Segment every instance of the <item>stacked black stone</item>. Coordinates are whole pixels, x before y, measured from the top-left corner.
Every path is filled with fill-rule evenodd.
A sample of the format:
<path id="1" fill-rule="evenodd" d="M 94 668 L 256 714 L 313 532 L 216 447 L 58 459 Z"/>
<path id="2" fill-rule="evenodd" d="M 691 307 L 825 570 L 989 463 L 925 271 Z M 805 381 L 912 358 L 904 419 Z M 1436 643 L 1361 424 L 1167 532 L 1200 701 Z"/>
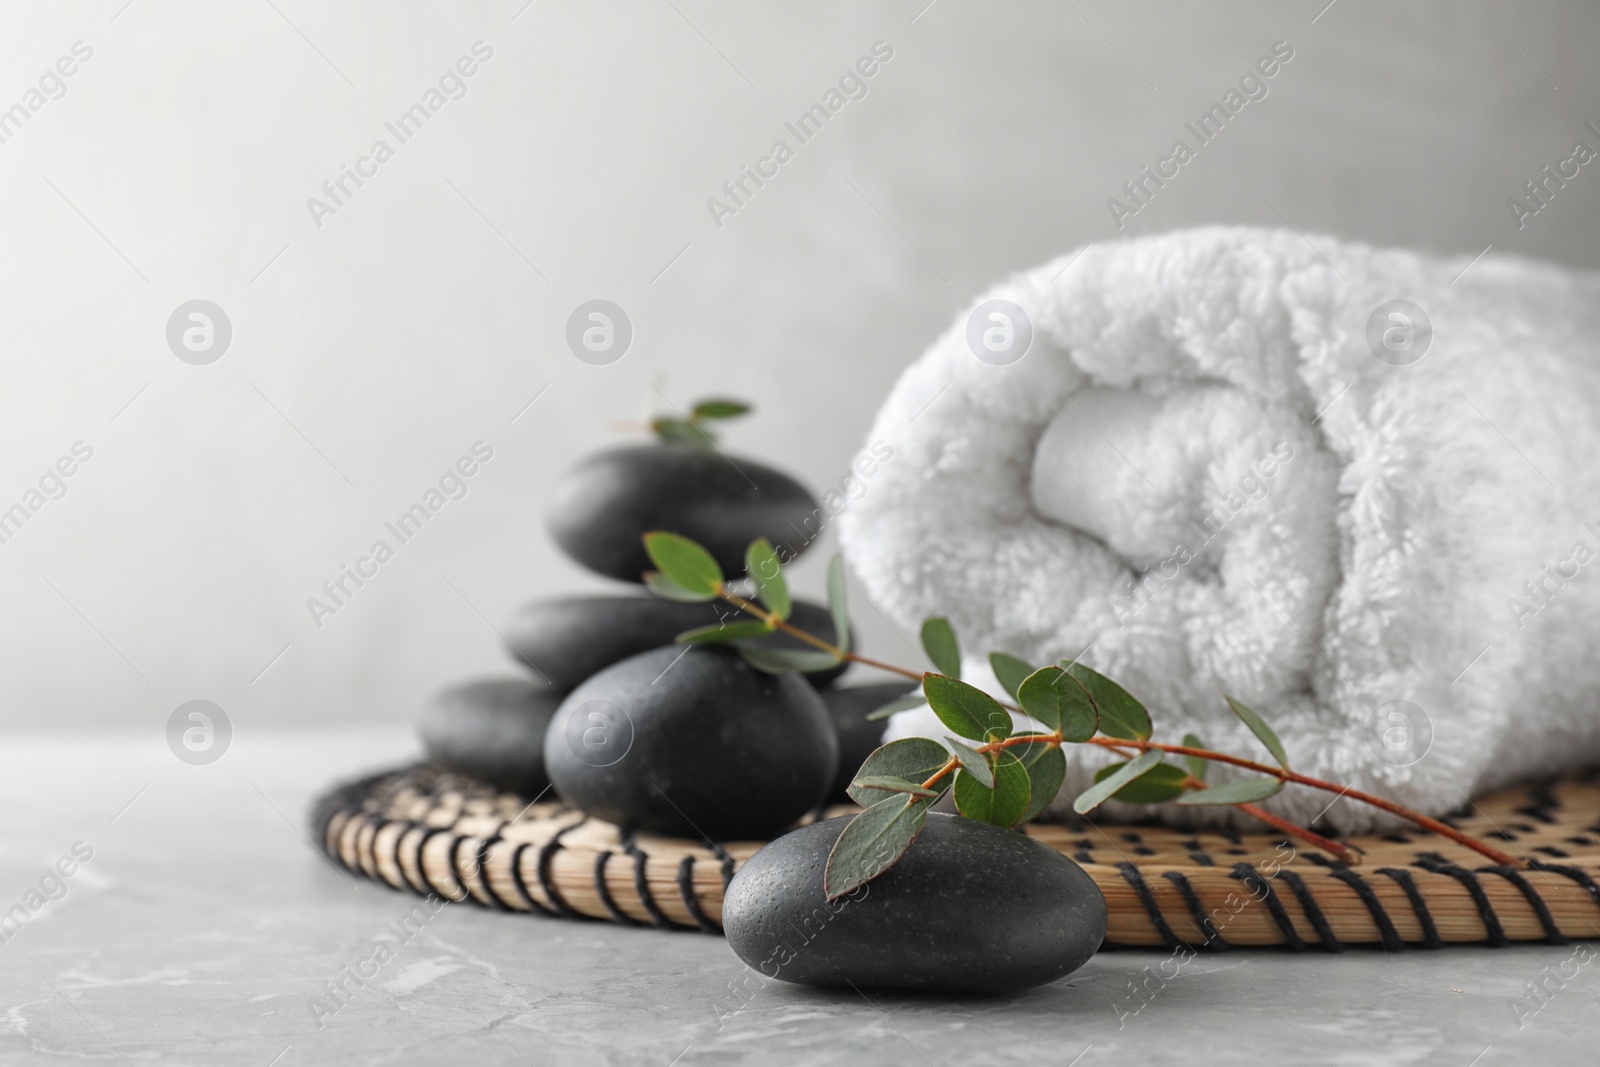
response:
<path id="1" fill-rule="evenodd" d="M 677 646 L 675 636 L 687 630 L 745 617 L 726 603 L 673 603 L 641 590 L 632 594 L 537 600 L 518 608 L 504 631 L 511 655 L 537 678 L 480 681 L 449 688 L 433 698 L 420 726 L 430 760 L 498 786 L 535 798 L 552 785 L 560 797 L 594 815 L 636 830 L 716 840 L 771 837 L 826 801 L 844 800 L 843 787 L 878 742 L 882 727 L 864 716 L 909 688 L 907 683 L 834 689 L 843 667 L 807 675 L 766 675 L 749 666 L 730 648 Z M 551 534 L 571 559 L 604 576 L 640 585 L 651 566 L 641 536 L 656 529 L 677 533 L 705 545 L 730 577 L 743 574 L 745 548 L 759 536 L 773 542 L 785 563 L 799 555 L 819 532 L 823 513 L 807 490 L 791 477 L 761 464 L 684 444 L 663 443 L 608 450 L 580 462 L 557 486 L 548 515 Z M 797 627 L 832 641 L 835 628 L 825 606 L 796 600 L 791 620 Z M 806 647 L 779 632 L 761 641 L 776 648 Z"/>

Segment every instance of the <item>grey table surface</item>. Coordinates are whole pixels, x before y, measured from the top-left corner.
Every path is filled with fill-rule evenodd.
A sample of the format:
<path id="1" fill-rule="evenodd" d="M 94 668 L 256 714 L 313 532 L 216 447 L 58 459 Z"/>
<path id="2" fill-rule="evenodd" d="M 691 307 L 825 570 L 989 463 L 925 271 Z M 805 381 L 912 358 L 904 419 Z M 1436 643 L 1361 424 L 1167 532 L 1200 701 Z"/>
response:
<path id="1" fill-rule="evenodd" d="M 1071 977 L 1012 999 L 961 1001 L 826 992 L 764 981 L 738 961 L 720 938 L 448 907 L 431 917 L 340 1004 L 327 989 L 372 955 L 419 899 L 345 876 L 311 849 L 303 822 L 314 795 L 331 782 L 414 756 L 415 746 L 404 730 L 239 734 L 221 761 L 197 768 L 176 760 L 160 736 L 13 735 L 0 745 L 0 911 L 22 902 L 43 880 L 51 898 L 0 946 L 0 1056 L 7 1065 L 74 1062 L 277 1065 L 309 1063 L 637 1064 L 646 1067 L 751 1061 L 832 1065 L 853 1057 L 883 1065 L 1193 1063 L 1258 1058 L 1276 1064 L 1430 1064 L 1489 1067 L 1516 1062 L 1594 1063 L 1600 1056 L 1600 971 L 1587 947 L 1456 948 L 1439 951 L 1317 953 L 1241 952 L 1176 961 L 1163 952 L 1102 952 Z M 93 856 L 57 885 L 44 872 L 78 843 Z M 1529 982 L 1548 990 L 1533 1000 Z"/>

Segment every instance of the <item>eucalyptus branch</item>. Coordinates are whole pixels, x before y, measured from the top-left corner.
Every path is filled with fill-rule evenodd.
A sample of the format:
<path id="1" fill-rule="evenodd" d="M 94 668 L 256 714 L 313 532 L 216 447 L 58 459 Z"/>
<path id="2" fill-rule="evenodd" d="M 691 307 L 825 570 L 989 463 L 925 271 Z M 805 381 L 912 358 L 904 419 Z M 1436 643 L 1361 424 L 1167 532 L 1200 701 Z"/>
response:
<path id="1" fill-rule="evenodd" d="M 1275 777 L 1282 781 L 1338 794 L 1383 810 L 1479 853 L 1503 866 L 1521 867 L 1521 861 L 1465 834 L 1443 822 L 1370 793 L 1298 773 L 1291 770 L 1217 752 L 1183 745 L 1168 745 L 1145 740 L 1117 740 L 1096 737 L 1086 742 L 1110 748 L 1123 744 L 1144 751 L 1153 750 L 1233 765 Z"/>
<path id="2" fill-rule="evenodd" d="M 1359 866 L 1363 858 L 1361 850 L 1332 840 L 1250 803 L 1235 804 L 1236 809 L 1250 815 L 1290 836 L 1295 837 L 1331 855 L 1348 866 Z M 1182 784 L 1185 789 L 1196 790 L 1210 788 L 1209 784 L 1191 773 Z M 1130 758 L 1137 753 L 1130 753 L 1120 746 L 1128 743 L 1120 741 L 1116 744 L 1108 744 L 1104 747 Z"/>
<path id="3" fill-rule="evenodd" d="M 1176 745 L 1152 741 L 1151 717 L 1143 704 L 1112 680 L 1075 660 L 1038 668 L 1000 652 L 989 656 L 996 677 L 1016 703 L 1003 702 L 960 680 L 961 658 L 955 633 L 944 618 L 928 619 L 921 628 L 922 647 L 937 670 L 924 673 L 851 653 L 843 567 L 837 556 L 828 567 L 828 596 L 835 637 L 830 642 L 788 622 L 793 607 L 777 555 L 765 538 L 752 542 L 746 554 L 747 574 L 756 591 L 756 600 L 730 590 L 718 563 L 700 546 L 675 534 L 647 533 L 645 547 L 659 570 L 645 576 L 653 591 L 675 600 L 725 601 L 750 617 L 680 634 L 679 641 L 707 644 L 735 643 L 782 632 L 810 647 L 799 650 L 735 644 L 748 663 L 768 673 L 814 672 L 852 661 L 922 683 L 920 696 L 908 695 L 873 714 L 879 716 L 926 703 L 952 734 L 944 744 L 927 738 L 905 738 L 883 745 L 863 763 L 847 791 L 864 809 L 843 831 L 831 851 L 823 883 L 830 901 L 852 891 L 890 868 L 913 843 L 933 802 L 950 789 L 962 815 L 1010 828 L 1036 818 L 1060 791 L 1066 773 L 1065 744 L 1094 744 L 1124 757 L 1124 762 L 1102 769 L 1072 805 L 1084 815 L 1111 798 L 1130 803 L 1231 806 L 1352 866 L 1360 862 L 1360 852 L 1258 807 L 1289 783 L 1330 792 L 1390 813 L 1506 866 L 1521 866 L 1516 859 L 1437 820 L 1383 798 L 1294 771 L 1280 739 L 1260 715 L 1228 695 L 1224 701 L 1276 760 L 1276 766 L 1209 749 L 1192 734 Z M 1213 785 L 1204 779 L 1211 762 L 1256 772 L 1260 777 Z M 1045 732 L 1016 732 L 1013 712 L 1042 724 Z M 1169 755 L 1183 758 L 1188 769 L 1164 761 Z"/>

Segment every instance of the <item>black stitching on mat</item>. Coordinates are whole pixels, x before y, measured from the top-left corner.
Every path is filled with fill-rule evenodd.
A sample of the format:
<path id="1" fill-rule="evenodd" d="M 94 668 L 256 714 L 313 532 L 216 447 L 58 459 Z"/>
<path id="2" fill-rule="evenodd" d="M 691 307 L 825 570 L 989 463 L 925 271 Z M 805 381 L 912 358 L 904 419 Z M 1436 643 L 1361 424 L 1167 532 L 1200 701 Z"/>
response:
<path id="1" fill-rule="evenodd" d="M 393 853 L 393 857 L 405 888 L 417 896 L 426 897 L 432 891 L 426 884 L 419 886 L 408 871 L 403 859 L 403 845 L 409 835 L 419 831 L 426 832 L 426 827 L 413 821 L 405 820 L 403 830 L 395 837 Z M 420 876 L 422 868 L 420 854 L 413 856 Z M 413 850 L 405 847 L 404 855 L 411 857 Z"/>
<path id="2" fill-rule="evenodd" d="M 1443 874 L 1455 879 L 1465 887 L 1472 899 L 1487 932 L 1487 943 L 1493 947 L 1505 947 L 1509 943 L 1498 917 L 1489 901 L 1480 881 L 1474 872 L 1446 860 L 1437 853 L 1425 853 L 1418 856 L 1414 865 L 1433 873 Z"/>
<path id="3" fill-rule="evenodd" d="M 681 898 L 686 909 L 702 931 L 713 934 L 721 934 L 720 928 L 711 922 L 702 909 L 693 888 L 693 871 L 695 860 L 694 855 L 685 855 L 679 865 L 677 875 L 677 884 Z"/>
<path id="4" fill-rule="evenodd" d="M 410 891 L 419 896 L 426 896 L 431 891 L 425 886 L 419 886 L 413 879 L 402 860 L 402 844 L 408 835 L 425 828 L 419 824 L 413 822 L 408 824 L 395 839 L 394 856 L 403 881 Z M 421 868 L 420 854 L 414 857 L 420 874 Z M 412 850 L 407 849 L 407 855 L 411 854 Z"/>
<path id="5" fill-rule="evenodd" d="M 1200 946 L 1216 951 L 1227 951 L 1235 947 L 1223 939 L 1220 932 L 1216 930 L 1209 915 L 1205 913 L 1201 900 L 1186 876 L 1178 870 L 1164 872 L 1162 877 L 1172 883 L 1183 897 L 1196 926 L 1206 939 Z"/>
<path id="6" fill-rule="evenodd" d="M 374 816 L 375 826 L 372 842 L 373 866 L 374 871 L 373 878 L 383 884 L 395 889 L 406 889 L 405 885 L 397 885 L 384 873 L 384 869 L 378 858 L 377 845 L 379 838 L 388 827 L 401 824 L 386 817 Z M 401 874 L 401 879 L 404 883 L 403 868 Z M 395 836 L 398 844 L 399 835 Z"/>
<path id="7" fill-rule="evenodd" d="M 1241 862 L 1234 865 L 1230 877 L 1240 880 L 1251 889 L 1253 896 L 1266 907 L 1284 940 L 1284 946 L 1291 951 L 1302 951 L 1308 947 L 1296 930 L 1292 922 L 1269 882 L 1249 863 Z"/>
<path id="8" fill-rule="evenodd" d="M 1424 948 L 1436 949 L 1443 945 L 1439 935 L 1431 913 L 1410 872 L 1400 868 L 1380 868 L 1375 872 L 1386 876 L 1398 884 L 1407 895 L 1415 915 L 1422 929 Z"/>
<path id="9" fill-rule="evenodd" d="M 1329 870 L 1329 876 L 1340 881 L 1355 891 L 1369 912 L 1379 932 L 1381 941 L 1386 951 L 1399 951 L 1404 948 L 1404 944 L 1381 902 L 1371 887 L 1354 871 L 1345 867 L 1336 867 Z"/>
<path id="10" fill-rule="evenodd" d="M 352 812 L 340 827 L 335 838 L 335 860 L 347 870 L 365 877 L 365 872 L 360 869 L 358 836 L 361 827 L 366 825 L 367 814 L 363 812 Z"/>
<path id="11" fill-rule="evenodd" d="M 313 838 L 321 842 L 320 850 L 331 859 L 338 859 L 334 848 L 329 845 L 327 832 L 332 819 L 339 814 L 346 814 L 349 818 L 363 815 L 362 804 L 383 786 L 416 770 L 416 764 L 392 770 L 382 771 L 340 784 L 323 794 L 314 805 L 309 821 L 313 829 Z"/>
<path id="12" fill-rule="evenodd" d="M 373 817 L 363 817 L 352 838 L 352 844 L 355 860 L 355 871 L 368 879 L 378 880 L 375 849 L 376 827 Z M 371 831 L 367 847 L 363 849 L 362 834 Z"/>
<path id="13" fill-rule="evenodd" d="M 1332 929 L 1314 896 L 1300 875 L 1290 870 L 1279 870 L 1274 877 L 1289 885 L 1300 905 L 1307 919 L 1319 937 L 1319 947 L 1328 952 L 1342 952 L 1345 946 L 1339 939 Z"/>
<path id="14" fill-rule="evenodd" d="M 1531 861 L 1532 869 L 1546 871 L 1562 875 L 1574 881 L 1587 891 L 1596 904 L 1600 906 L 1600 885 L 1586 872 L 1579 868 L 1567 865 L 1551 864 L 1538 861 Z"/>
<path id="15" fill-rule="evenodd" d="M 399 875 L 400 883 L 394 887 L 420 896 L 424 894 L 411 879 L 402 860 L 402 845 L 407 835 L 417 828 L 415 823 L 408 820 L 386 820 L 383 829 L 392 824 L 400 827 L 399 831 L 394 837 L 391 852 L 392 862 Z"/>
<path id="16" fill-rule="evenodd" d="M 483 839 L 478 848 L 476 858 L 479 880 L 485 893 L 490 899 L 489 906 L 497 910 L 504 911 L 514 910 L 500 897 L 488 875 L 488 857 L 493 845 L 501 841 L 500 830 L 496 830 L 494 834 Z"/>
<path id="17" fill-rule="evenodd" d="M 440 890 L 436 883 L 434 883 L 428 873 L 425 861 L 425 850 L 429 842 L 434 836 L 451 832 L 448 827 L 434 827 L 428 829 L 419 841 L 416 850 L 416 859 L 418 871 L 429 892 L 448 901 L 454 902 L 454 898 Z"/>
<path id="18" fill-rule="evenodd" d="M 462 894 L 460 898 L 451 902 L 458 903 L 464 903 L 470 901 L 476 903 L 482 903 L 469 887 L 459 861 L 460 845 L 471 839 L 465 837 L 457 836 L 451 840 L 449 851 L 449 865 L 452 876 L 455 880 Z"/>
<path id="19" fill-rule="evenodd" d="M 1507 866 L 1486 867 L 1485 872 L 1497 874 L 1518 888 L 1531 906 L 1545 931 L 1545 942 L 1552 945 L 1564 945 L 1570 943 L 1558 926 L 1538 891 L 1514 868 Z"/>
<path id="20" fill-rule="evenodd" d="M 634 878 L 636 891 L 654 926 L 661 928 L 670 928 L 673 924 L 660 909 L 648 884 L 646 873 L 647 854 L 638 848 L 632 830 L 625 830 L 622 836 L 622 843 L 625 851 L 634 858 Z"/>
<path id="21" fill-rule="evenodd" d="M 1123 861 L 1116 865 L 1123 878 L 1130 884 L 1165 946 L 1170 949 L 1186 947 L 1186 943 L 1177 937 L 1165 920 L 1160 908 L 1138 867 L 1131 862 Z"/>
<path id="22" fill-rule="evenodd" d="M 614 899 L 606 882 L 606 869 L 609 859 L 615 854 L 608 849 L 597 853 L 593 876 L 596 892 L 603 906 L 614 921 L 631 926 L 639 926 L 644 924 L 621 911 Z"/>
<path id="23" fill-rule="evenodd" d="M 522 853 L 530 847 L 529 843 L 522 843 L 515 848 L 510 859 L 509 870 L 512 883 L 530 911 L 536 911 L 552 915 L 559 914 L 551 908 L 533 898 L 529 892 L 522 873 L 521 867 Z"/>
<path id="24" fill-rule="evenodd" d="M 552 903 L 557 913 L 567 918 L 588 918 L 581 913 L 572 908 L 555 888 L 550 876 L 550 868 L 554 853 L 562 849 L 561 838 L 567 833 L 583 824 L 584 820 L 579 821 L 558 831 L 541 847 L 537 857 L 536 876 L 541 890 Z"/>

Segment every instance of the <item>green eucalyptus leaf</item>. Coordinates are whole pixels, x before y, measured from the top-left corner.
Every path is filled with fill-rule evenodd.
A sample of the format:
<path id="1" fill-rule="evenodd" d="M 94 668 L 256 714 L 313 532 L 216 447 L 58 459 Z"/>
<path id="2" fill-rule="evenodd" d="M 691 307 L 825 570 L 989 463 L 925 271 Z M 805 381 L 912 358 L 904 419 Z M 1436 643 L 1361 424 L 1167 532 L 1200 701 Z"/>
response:
<path id="1" fill-rule="evenodd" d="M 1109 737 L 1132 740 L 1147 740 L 1153 731 L 1149 714 L 1142 704 L 1119 685 L 1085 665 L 1074 661 L 1062 660 L 1060 666 L 1084 686 L 1098 711 L 1099 719 L 1098 730 Z"/>
<path id="2" fill-rule="evenodd" d="M 862 764 L 856 774 L 856 782 L 862 777 L 891 777 L 918 783 L 925 782 L 948 763 L 951 754 L 940 744 L 928 738 L 912 737 L 890 742 L 876 749 Z M 859 792 L 855 780 L 847 789 L 848 795 L 858 803 L 865 805 L 873 803 L 878 799 L 875 794 Z M 936 788 L 941 793 L 949 787 L 950 779 L 948 775 Z"/>
<path id="3" fill-rule="evenodd" d="M 1117 791 L 1112 798 L 1122 802 L 1140 804 L 1164 803 L 1182 796 L 1185 791 L 1183 785 L 1188 776 L 1186 771 L 1174 765 L 1161 762 Z M 1115 772 L 1120 765 L 1114 765 L 1097 771 L 1096 781 L 1103 780 Z"/>
<path id="4" fill-rule="evenodd" d="M 1284 783 L 1277 778 L 1264 777 L 1230 782 L 1205 789 L 1190 791 L 1177 800 L 1178 804 L 1193 805 L 1231 805 L 1256 802 L 1270 798 L 1282 789 Z"/>
<path id="5" fill-rule="evenodd" d="M 788 620 L 792 610 L 792 603 L 780 561 L 768 539 L 763 537 L 751 542 L 746 551 L 746 562 L 747 574 L 756 587 L 759 598 L 763 605 L 781 620 Z"/>
<path id="6" fill-rule="evenodd" d="M 652 531 L 642 536 L 646 550 L 660 574 L 686 591 L 712 597 L 720 592 L 724 579 L 720 567 L 708 551 L 692 540 L 670 532 Z"/>
<path id="7" fill-rule="evenodd" d="M 773 633 L 773 628 L 763 622 L 752 620 L 745 620 L 712 624 L 679 634 L 675 639 L 679 643 L 709 645 L 763 637 Z"/>
<path id="8" fill-rule="evenodd" d="M 865 717 L 867 721 L 880 721 L 888 718 L 896 713 L 925 705 L 926 701 L 923 692 L 919 689 L 895 699 L 871 712 Z"/>
<path id="9" fill-rule="evenodd" d="M 847 895 L 893 866 L 912 845 L 924 824 L 930 801 L 902 794 L 894 794 L 871 804 L 847 825 L 830 852 L 824 874 L 825 895 L 828 902 Z"/>
<path id="10" fill-rule="evenodd" d="M 940 616 L 924 620 L 920 635 L 924 651 L 939 673 L 959 680 L 961 663 L 958 643 L 953 630 L 947 620 Z"/>
<path id="11" fill-rule="evenodd" d="M 1204 782 L 1211 762 L 1200 757 L 1185 755 L 1184 760 L 1192 777 Z M 1204 749 L 1207 747 L 1199 737 L 1192 733 L 1187 733 L 1182 740 L 1182 746 L 1190 748 Z"/>
<path id="12" fill-rule="evenodd" d="M 923 691 L 928 703 L 943 724 L 957 735 L 971 740 L 986 741 L 993 737 L 1002 739 L 1010 735 L 1013 721 L 1001 705 L 986 693 L 956 679 L 938 674 L 926 674 L 923 683 Z"/>
<path id="13" fill-rule="evenodd" d="M 751 667 L 768 674 L 810 673 L 829 669 L 837 665 L 839 659 L 830 653 L 810 650 L 776 649 L 748 646 L 738 646 L 739 653 Z"/>
<path id="14" fill-rule="evenodd" d="M 1005 691 L 1015 699 L 1018 695 L 1019 686 L 1035 670 L 1032 666 L 1021 659 L 1002 652 L 992 652 L 989 657 L 991 668 Z"/>
<path id="15" fill-rule="evenodd" d="M 709 450 L 713 445 L 715 438 L 710 432 L 693 422 L 679 419 L 667 418 L 660 418 L 652 421 L 651 428 L 662 441 L 674 443 L 686 443 Z"/>
<path id="16" fill-rule="evenodd" d="M 830 561 L 827 573 L 827 600 L 835 631 L 834 644 L 845 651 L 850 648 L 850 626 L 848 614 L 847 585 L 843 557 L 837 554 Z"/>
<path id="17" fill-rule="evenodd" d="M 710 398 L 696 402 L 691 413 L 692 419 L 726 419 L 743 415 L 752 410 L 750 405 L 740 401 L 718 398 Z"/>
<path id="18" fill-rule="evenodd" d="M 1283 769 L 1289 769 L 1290 765 L 1280 739 L 1268 724 L 1255 712 L 1230 696 L 1225 695 L 1225 699 L 1230 707 L 1269 751 Z"/>
<path id="19" fill-rule="evenodd" d="M 963 770 L 955 777 L 954 798 L 958 811 L 966 817 L 1009 828 L 1020 822 L 1031 804 L 1031 785 L 1028 773 L 1016 756 L 1005 749 L 993 753 L 993 788 L 987 787 L 975 776 Z"/>
<path id="20" fill-rule="evenodd" d="M 683 602 L 705 602 L 715 600 L 717 594 L 699 592 L 685 588 L 659 572 L 651 571 L 644 575 L 645 585 L 656 595 L 668 600 Z"/>
<path id="21" fill-rule="evenodd" d="M 1075 799 L 1073 807 L 1078 814 L 1087 814 L 1125 786 L 1161 763 L 1162 753 L 1157 750 L 1148 750 L 1132 760 L 1116 766 L 1113 773 L 1098 780 Z"/>
<path id="22" fill-rule="evenodd" d="M 1028 822 L 1038 817 L 1059 793 L 1066 773 L 1066 757 L 1060 746 L 1024 746 L 1031 749 L 1037 747 L 1043 750 L 1032 760 L 1021 757 L 1030 779 L 1030 802 L 1020 821 Z"/>
<path id="23" fill-rule="evenodd" d="M 995 782 L 992 768 L 988 758 L 980 751 L 954 738 L 947 738 L 947 743 L 963 771 L 975 778 L 986 788 L 994 788 Z"/>
<path id="24" fill-rule="evenodd" d="M 1053 666 L 1040 669 L 1027 676 L 1016 693 L 1023 710 L 1051 731 L 1060 730 L 1065 741 L 1081 742 L 1093 737 L 1099 726 L 1099 716 L 1086 688 L 1075 678 L 1060 667 Z"/>
<path id="25" fill-rule="evenodd" d="M 907 794 L 926 799 L 935 799 L 940 795 L 939 791 L 927 788 L 918 783 L 894 776 L 859 776 L 851 783 L 857 789 L 876 792 L 886 791 Z"/>

